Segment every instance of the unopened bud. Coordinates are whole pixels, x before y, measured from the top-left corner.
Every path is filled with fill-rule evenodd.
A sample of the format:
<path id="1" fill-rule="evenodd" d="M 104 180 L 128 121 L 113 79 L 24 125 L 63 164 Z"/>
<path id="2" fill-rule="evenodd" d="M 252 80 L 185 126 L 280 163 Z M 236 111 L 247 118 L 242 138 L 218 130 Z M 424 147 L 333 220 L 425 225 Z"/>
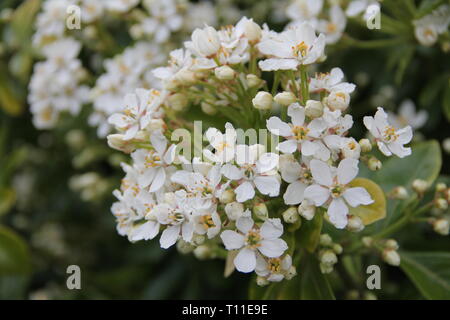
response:
<path id="1" fill-rule="evenodd" d="M 320 237 L 320 245 L 323 246 L 331 246 L 333 243 L 332 238 L 327 234 L 322 234 Z"/>
<path id="2" fill-rule="evenodd" d="M 283 220 L 287 223 L 292 224 L 297 222 L 299 218 L 300 218 L 296 208 L 295 207 L 291 207 L 282 213 Z"/>
<path id="3" fill-rule="evenodd" d="M 232 203 L 228 203 L 225 207 L 225 212 L 230 220 L 234 221 L 238 219 L 243 215 L 244 211 L 244 206 L 242 203 L 236 202 L 230 202 Z"/>
<path id="4" fill-rule="evenodd" d="M 439 198 L 435 200 L 435 207 L 440 210 L 444 210 L 443 211 L 448 209 L 448 204 L 447 200 L 442 198 Z"/>
<path id="5" fill-rule="evenodd" d="M 339 110 L 344 111 L 349 106 L 350 100 L 350 96 L 347 92 L 337 91 L 331 91 L 328 97 L 327 96 L 324 100 L 327 106 L 332 110 Z"/>
<path id="6" fill-rule="evenodd" d="M 124 135 L 122 134 L 111 134 L 107 136 L 107 142 L 109 146 L 113 149 L 121 151 L 125 153 L 131 153 L 135 148 L 134 144 L 132 143 L 128 140 L 124 140 Z"/>
<path id="7" fill-rule="evenodd" d="M 203 245 L 199 245 L 201 246 L 196 247 L 193 252 L 195 257 L 199 259 L 200 260 L 204 260 L 210 258 L 211 258 L 211 250 L 209 246 Z"/>
<path id="8" fill-rule="evenodd" d="M 220 80 L 231 80 L 235 77 L 236 73 L 233 69 L 228 66 L 220 66 L 222 67 L 218 67 L 213 71 L 215 72 L 215 76 Z"/>
<path id="9" fill-rule="evenodd" d="M 187 254 L 191 253 L 194 249 L 194 247 L 189 243 L 181 239 L 177 242 L 176 246 L 177 250 L 182 254 Z"/>
<path id="10" fill-rule="evenodd" d="M 412 184 L 412 187 L 414 191 L 420 194 L 422 194 L 429 188 L 429 184 L 427 181 L 420 179 L 415 179 Z"/>
<path id="11" fill-rule="evenodd" d="M 341 245 L 339 244 L 333 244 L 332 248 L 335 253 L 339 255 L 340 254 L 343 252 L 343 249 Z"/>
<path id="12" fill-rule="evenodd" d="M 443 140 L 442 145 L 443 150 L 447 153 L 450 154 L 450 138 L 447 138 Z"/>
<path id="13" fill-rule="evenodd" d="M 408 198 L 409 196 L 408 192 L 406 188 L 402 186 L 397 186 L 392 190 L 391 194 L 390 194 L 393 199 L 404 200 Z"/>
<path id="14" fill-rule="evenodd" d="M 372 171 L 376 171 L 381 169 L 382 165 L 381 161 L 374 157 L 371 157 L 368 162 L 368 168 Z"/>
<path id="15" fill-rule="evenodd" d="M 291 266 L 286 273 L 285 278 L 287 279 L 285 280 L 290 280 L 297 275 L 297 271 L 295 266 Z"/>
<path id="16" fill-rule="evenodd" d="M 306 116 L 310 117 L 311 118 L 317 118 L 322 116 L 323 114 L 323 108 L 324 110 L 323 104 L 319 101 L 313 100 L 309 100 L 306 102 L 305 111 Z"/>
<path id="17" fill-rule="evenodd" d="M 271 94 L 267 92 L 263 91 L 261 91 L 257 93 L 257 95 L 252 100 L 253 105 L 256 109 L 263 110 L 269 110 L 272 108 L 273 98 Z"/>
<path id="18" fill-rule="evenodd" d="M 248 87 L 253 88 L 258 87 L 262 84 L 263 80 L 256 76 L 257 75 L 252 74 L 248 74 L 246 77 L 246 79 Z"/>
<path id="19" fill-rule="evenodd" d="M 288 91 L 283 91 L 285 92 L 278 93 L 274 98 L 275 102 L 283 106 L 288 106 L 297 101 L 296 97 L 293 93 Z"/>
<path id="20" fill-rule="evenodd" d="M 436 186 L 436 192 L 443 192 L 447 189 L 447 185 L 444 183 L 437 183 Z"/>
<path id="21" fill-rule="evenodd" d="M 257 285 L 263 287 L 263 286 L 267 286 L 270 282 L 265 278 L 261 276 L 257 276 L 256 281 Z"/>
<path id="22" fill-rule="evenodd" d="M 385 245 L 384 243 L 385 248 L 396 250 L 400 249 L 399 248 L 398 242 L 394 239 L 388 239 L 387 241 L 386 239 Z"/>
<path id="23" fill-rule="evenodd" d="M 305 200 L 299 205 L 298 209 L 298 213 L 304 218 L 309 221 L 310 220 L 312 220 L 315 214 L 315 210 L 316 210 L 315 206 L 311 204 L 306 200 Z"/>
<path id="24" fill-rule="evenodd" d="M 182 70 L 178 71 L 175 77 L 175 79 L 179 84 L 184 85 L 188 85 L 193 83 L 197 80 L 196 75 L 193 71 L 186 69 L 180 69 Z"/>
<path id="25" fill-rule="evenodd" d="M 205 241 L 206 239 L 204 235 L 201 235 L 197 234 L 193 236 L 192 241 L 196 246 L 198 246 L 202 245 Z"/>
<path id="26" fill-rule="evenodd" d="M 245 36 L 249 41 L 254 43 L 260 40 L 262 33 L 261 27 L 257 24 L 251 19 L 250 19 L 245 22 L 244 29 L 244 34 Z"/>
<path id="27" fill-rule="evenodd" d="M 185 109 L 188 105 L 188 101 L 189 102 L 187 98 L 184 94 L 180 93 L 176 93 L 168 97 L 167 102 L 168 100 L 168 104 L 173 110 L 177 111 L 181 111 Z"/>
<path id="28" fill-rule="evenodd" d="M 267 206 L 263 203 L 257 203 L 253 208 L 253 212 L 257 218 L 261 219 L 262 220 L 266 220 L 268 217 L 268 211 Z"/>
<path id="29" fill-rule="evenodd" d="M 359 142 L 360 148 L 361 146 L 361 151 L 365 153 L 368 152 L 370 152 L 372 149 L 372 145 L 369 139 L 361 139 Z"/>
<path id="30" fill-rule="evenodd" d="M 204 113 L 211 116 L 215 115 L 217 113 L 217 109 L 213 106 L 210 104 L 206 102 L 202 102 L 201 104 L 201 108 Z"/>
<path id="31" fill-rule="evenodd" d="M 395 266 L 399 266 L 400 264 L 400 257 L 397 251 L 393 249 L 385 249 L 384 251 L 383 249 L 382 256 L 383 260 L 390 265 Z"/>
<path id="32" fill-rule="evenodd" d="M 324 250 L 319 254 L 321 263 L 322 263 L 325 265 L 332 265 L 336 264 L 338 260 L 336 254 L 331 250 Z"/>
<path id="33" fill-rule="evenodd" d="M 362 238 L 362 242 L 365 247 L 370 248 L 373 244 L 373 239 L 374 238 L 370 237 L 367 236 Z"/>
<path id="34" fill-rule="evenodd" d="M 352 232 L 359 232 L 363 230 L 364 229 L 364 225 L 361 219 L 357 216 L 350 216 L 348 220 L 347 227 L 346 225 L 347 230 L 351 231 Z"/>
<path id="35" fill-rule="evenodd" d="M 219 198 L 219 201 L 224 204 L 227 204 L 233 202 L 235 197 L 235 194 L 233 190 L 228 189 L 228 190 L 223 191 Z"/>
<path id="36" fill-rule="evenodd" d="M 332 272 L 334 268 L 333 269 L 333 265 L 331 265 L 320 263 L 320 270 L 322 274 L 328 274 Z"/>
<path id="37" fill-rule="evenodd" d="M 443 219 L 438 219 L 432 222 L 433 229 L 434 231 L 439 234 L 445 236 L 449 235 L 450 227 L 449 221 L 445 219 L 441 218 Z"/>

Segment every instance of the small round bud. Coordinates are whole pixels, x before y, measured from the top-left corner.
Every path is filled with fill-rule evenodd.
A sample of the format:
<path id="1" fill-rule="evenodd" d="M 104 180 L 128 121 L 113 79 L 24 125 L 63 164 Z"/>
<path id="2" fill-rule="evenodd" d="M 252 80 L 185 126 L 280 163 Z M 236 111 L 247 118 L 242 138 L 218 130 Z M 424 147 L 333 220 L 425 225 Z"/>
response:
<path id="1" fill-rule="evenodd" d="M 252 74 L 248 74 L 246 77 L 246 79 L 248 87 L 253 88 L 258 87 L 262 84 L 263 80 L 256 76 L 257 75 Z"/>
<path id="2" fill-rule="evenodd" d="M 235 194 L 233 190 L 228 189 L 228 190 L 223 191 L 219 198 L 219 201 L 224 204 L 227 204 L 233 202 L 235 197 Z"/>
<path id="3" fill-rule="evenodd" d="M 449 221 L 445 219 L 441 218 L 443 219 L 438 219 L 432 222 L 433 229 L 434 231 L 439 234 L 445 236 L 449 235 L 450 227 Z"/>
<path id="4" fill-rule="evenodd" d="M 297 271 L 295 266 L 291 266 L 286 273 L 285 278 L 287 279 L 285 280 L 290 280 L 297 275 Z"/>
<path id="5" fill-rule="evenodd" d="M 368 152 L 370 152 L 372 149 L 372 145 L 369 139 L 361 139 L 359 142 L 360 148 L 361 146 L 361 151 L 365 153 Z"/>
<path id="6" fill-rule="evenodd" d="M 338 259 L 335 253 L 331 250 L 324 250 L 319 254 L 321 263 L 325 265 L 333 265 L 337 263 Z"/>
<path id="7" fill-rule="evenodd" d="M 244 27 L 244 34 L 245 36 L 249 41 L 254 43 L 260 40 L 262 34 L 262 30 L 260 26 L 257 24 L 251 19 L 250 19 L 245 22 Z"/>
<path id="8" fill-rule="evenodd" d="M 348 222 L 346 228 L 346 229 L 352 232 L 359 232 L 363 230 L 364 229 L 364 225 L 361 219 L 357 216 L 351 216 L 348 218 Z"/>
<path id="9" fill-rule="evenodd" d="M 440 210 L 444 210 L 443 211 L 448 209 L 448 204 L 447 200 L 442 198 L 439 198 L 435 200 L 435 207 Z"/>
<path id="10" fill-rule="evenodd" d="M 213 71 L 215 72 L 215 76 L 220 80 L 231 80 L 235 77 L 236 73 L 233 69 L 228 66 L 220 66 L 222 67 L 218 67 Z"/>
<path id="11" fill-rule="evenodd" d="M 274 98 L 275 102 L 283 106 L 288 106 L 297 101 L 296 97 L 293 93 L 288 91 L 283 91 L 285 92 L 278 93 Z"/>
<path id="12" fill-rule="evenodd" d="M 367 236 L 362 238 L 362 242 L 365 247 L 370 248 L 373 244 L 373 239 L 374 238 L 370 237 Z"/>
<path id="13" fill-rule="evenodd" d="M 329 95 L 329 96 L 324 99 L 325 104 L 332 110 L 339 110 L 343 111 L 346 110 L 349 105 L 350 101 L 350 96 L 347 92 L 337 91 L 331 91 Z"/>
<path id="14" fill-rule="evenodd" d="M 390 265 L 395 266 L 399 266 L 401 261 L 400 257 L 397 251 L 393 249 L 385 249 L 384 251 L 383 249 L 382 256 L 383 260 Z"/>
<path id="15" fill-rule="evenodd" d="M 320 269 L 322 274 L 328 274 L 332 272 L 334 268 L 333 269 L 333 265 L 329 265 L 321 263 L 320 264 Z"/>
<path id="16" fill-rule="evenodd" d="M 188 105 L 188 101 L 189 102 L 187 98 L 184 94 L 180 93 L 176 93 L 168 97 L 167 102 L 168 100 L 168 104 L 173 110 L 177 111 L 181 111 L 185 109 Z"/>
<path id="17" fill-rule="evenodd" d="M 257 95 L 252 100 L 253 105 L 256 109 L 263 110 L 269 110 L 272 108 L 273 98 L 271 94 L 267 92 L 263 91 L 261 91 L 257 93 Z"/>
<path id="18" fill-rule="evenodd" d="M 213 106 L 210 104 L 206 102 L 202 102 L 201 104 L 201 108 L 204 113 L 211 116 L 215 115 L 217 113 L 217 109 Z"/>
<path id="19" fill-rule="evenodd" d="M 317 118 L 322 116 L 323 114 L 323 108 L 324 110 L 323 104 L 319 101 L 312 100 L 308 100 L 306 103 L 305 110 L 306 117 L 307 116 L 311 118 Z"/>
<path id="20" fill-rule="evenodd" d="M 192 240 L 193 244 L 196 244 L 194 245 L 198 246 L 202 245 L 205 241 L 206 239 L 204 235 L 201 235 L 197 234 L 193 236 Z"/>
<path id="21" fill-rule="evenodd" d="M 412 187 L 414 191 L 420 194 L 422 194 L 429 188 L 429 184 L 427 181 L 420 179 L 415 179 L 412 184 Z"/>
<path id="22" fill-rule="evenodd" d="M 178 71 L 175 77 L 175 79 L 179 84 L 184 85 L 188 85 L 193 83 L 197 80 L 196 75 L 193 71 L 186 69 L 180 69 L 182 70 Z"/>
<path id="23" fill-rule="evenodd" d="M 299 205 L 298 209 L 298 213 L 304 218 L 309 221 L 309 220 L 313 219 L 313 218 L 315 214 L 315 206 L 311 204 L 306 200 L 305 200 Z"/>
<path id="24" fill-rule="evenodd" d="M 376 171 L 381 169 L 382 165 L 381 161 L 374 157 L 371 157 L 368 162 L 368 168 L 372 171 Z"/>
<path id="25" fill-rule="evenodd" d="M 203 245 L 199 245 L 201 246 L 196 247 L 193 252 L 195 257 L 200 260 L 204 260 L 210 258 L 211 258 L 211 250 L 209 246 Z"/>
<path id="26" fill-rule="evenodd" d="M 340 254 L 343 252 L 343 249 L 341 245 L 339 244 L 333 244 L 332 248 L 335 253 L 339 255 Z"/>
<path id="27" fill-rule="evenodd" d="M 322 234 L 320 237 L 320 245 L 323 246 L 331 246 L 333 243 L 332 238 L 327 234 Z"/>
<path id="28" fill-rule="evenodd" d="M 268 217 L 268 211 L 267 206 L 263 203 L 257 203 L 253 208 L 253 212 L 257 218 L 261 219 L 262 220 L 266 220 Z"/>
<path id="29" fill-rule="evenodd" d="M 409 196 L 408 192 L 406 188 L 402 186 L 397 186 L 392 190 L 391 194 L 390 194 L 393 199 L 404 200 L 408 198 Z"/>
<path id="30" fill-rule="evenodd" d="M 187 254 L 191 253 L 194 249 L 194 247 L 189 243 L 181 239 L 177 242 L 176 246 L 177 250 L 182 254 Z"/>
<path id="31" fill-rule="evenodd" d="M 229 219 L 233 221 L 234 221 L 238 219 L 243 215 L 244 211 L 244 206 L 242 203 L 236 202 L 232 202 L 225 205 L 225 212 Z"/>
<path id="32" fill-rule="evenodd" d="M 299 219 L 300 217 L 298 213 L 297 208 L 293 207 L 291 207 L 282 213 L 283 220 L 287 223 L 291 224 L 296 223 Z"/>
<path id="33" fill-rule="evenodd" d="M 437 183 L 436 186 L 436 192 L 443 192 L 447 189 L 447 185 L 444 183 Z"/>
<path id="34" fill-rule="evenodd" d="M 444 139 L 442 143 L 442 147 L 445 152 L 450 154 L 450 138 L 445 138 L 447 139 Z"/>
<path id="35" fill-rule="evenodd" d="M 263 286 L 267 286 L 270 282 L 265 278 L 261 276 L 257 276 L 256 281 L 257 285 L 263 287 Z"/>
<path id="36" fill-rule="evenodd" d="M 128 140 L 125 140 L 123 134 L 111 134 L 107 136 L 107 140 L 108 146 L 112 148 L 113 149 L 121 151 L 125 153 L 131 153 L 135 148 L 134 144 Z"/>
<path id="37" fill-rule="evenodd" d="M 389 239 L 387 240 L 386 240 L 385 244 L 385 248 L 396 250 L 400 249 L 399 248 L 398 242 L 394 239 Z"/>

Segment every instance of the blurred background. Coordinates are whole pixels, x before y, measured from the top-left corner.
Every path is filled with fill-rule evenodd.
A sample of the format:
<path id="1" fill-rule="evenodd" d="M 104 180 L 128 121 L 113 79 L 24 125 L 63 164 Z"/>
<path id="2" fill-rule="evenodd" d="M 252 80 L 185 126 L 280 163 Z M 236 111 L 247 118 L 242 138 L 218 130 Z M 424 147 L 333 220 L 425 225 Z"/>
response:
<path id="1" fill-rule="evenodd" d="M 246 299 L 248 284 L 252 279 L 246 275 L 235 273 L 224 279 L 224 262 L 220 260 L 199 260 L 191 254 L 183 255 L 175 249 L 161 250 L 158 241 L 131 243 L 117 234 L 114 219 L 109 210 L 113 201 L 112 191 L 119 186 L 123 174 L 118 164 L 127 158 L 107 147 L 105 139 L 99 138 L 95 129 L 87 124 L 93 106 L 87 104 L 77 116 L 63 115 L 53 130 L 39 130 L 34 127 L 27 99 L 28 87 L 34 64 L 41 59 L 32 44 L 36 16 L 42 7 L 42 1 L 1 0 L 0 8 L 0 299 L 227 299 Z M 378 105 L 395 112 L 404 99 L 411 99 L 417 108 L 428 112 L 428 120 L 415 139 L 435 139 L 441 143 L 450 136 L 450 91 L 449 87 L 450 59 L 448 48 L 420 46 L 414 38 L 412 29 L 405 33 L 403 41 L 393 45 L 375 44 L 369 40 L 381 40 L 392 35 L 365 28 L 355 21 L 348 21 L 346 32 L 341 41 L 327 49 L 328 59 L 322 66 L 324 71 L 338 66 L 345 72 L 348 81 L 357 84 L 351 107 L 355 122 L 354 137 L 362 137 L 363 128 L 356 126 L 364 115 L 373 113 Z M 289 22 L 285 12 L 289 1 L 205 1 L 233 13 L 226 17 L 219 17 L 217 24 L 234 23 L 244 14 L 260 23 L 267 22 L 273 29 L 280 30 Z M 133 40 L 126 31 L 120 32 L 117 24 L 106 21 L 103 26 L 115 42 L 111 51 L 85 46 L 79 57 L 91 76 L 86 82 L 90 87 L 104 70 L 98 62 L 124 50 Z M 422 226 L 415 226 L 405 234 L 399 234 L 397 238 L 404 248 L 448 250 L 448 237 L 435 237 L 430 230 Z M 385 267 L 385 289 L 377 293 L 378 298 L 420 298 L 419 293 L 397 268 Z M 82 273 L 82 290 L 68 290 L 66 286 L 66 270 L 69 265 L 79 265 Z M 364 290 L 358 287 L 350 288 L 335 280 L 338 298 L 364 297 Z M 409 25 L 411 20 L 397 16 L 399 8 L 388 6 L 385 12 L 397 21 Z M 449 154 L 443 151 L 443 180 L 449 173 L 450 167 Z"/>

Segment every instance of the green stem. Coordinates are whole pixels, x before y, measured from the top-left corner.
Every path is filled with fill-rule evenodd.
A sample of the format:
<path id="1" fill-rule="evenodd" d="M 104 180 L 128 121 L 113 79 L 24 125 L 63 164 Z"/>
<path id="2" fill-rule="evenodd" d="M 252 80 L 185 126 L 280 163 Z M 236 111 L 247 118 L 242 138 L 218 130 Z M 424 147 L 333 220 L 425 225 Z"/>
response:
<path id="1" fill-rule="evenodd" d="M 307 68 L 305 65 L 301 65 L 300 67 L 301 85 L 301 93 L 302 103 L 304 107 L 306 105 L 306 101 L 309 100 L 309 94 L 308 77 Z"/>

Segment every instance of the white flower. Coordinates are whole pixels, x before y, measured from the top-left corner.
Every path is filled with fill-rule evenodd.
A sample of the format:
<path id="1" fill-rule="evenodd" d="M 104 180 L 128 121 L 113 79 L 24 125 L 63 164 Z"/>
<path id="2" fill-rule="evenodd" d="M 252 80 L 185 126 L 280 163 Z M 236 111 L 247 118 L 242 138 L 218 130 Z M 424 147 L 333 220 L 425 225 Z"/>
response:
<path id="1" fill-rule="evenodd" d="M 300 64 L 306 65 L 314 63 L 323 56 L 325 45 L 325 37 L 322 33 L 317 37 L 313 28 L 309 23 L 304 23 L 296 27 L 291 28 L 275 36 L 273 34 L 265 35 L 257 46 L 260 52 L 264 55 L 270 58 L 259 62 L 259 66 L 263 71 L 286 70 L 296 70 Z"/>
<path id="2" fill-rule="evenodd" d="M 325 99 L 324 97 L 324 104 L 334 111 L 335 110 L 345 111 L 348 107 L 350 103 L 350 96 L 347 92 L 343 91 L 332 90 L 330 93 Z"/>
<path id="3" fill-rule="evenodd" d="M 255 270 L 256 274 L 267 279 L 268 281 L 275 282 L 279 282 L 283 280 L 286 276 L 290 270 L 292 265 L 292 260 L 291 256 L 287 254 L 283 257 L 265 259 L 261 256 L 257 254 L 256 268 Z"/>
<path id="4" fill-rule="evenodd" d="M 207 26 L 202 29 L 195 29 L 191 37 L 191 41 L 185 42 L 185 47 L 195 54 L 201 57 L 208 58 L 216 54 L 219 50 L 221 46 L 218 32 L 212 27 Z"/>
<path id="5" fill-rule="evenodd" d="M 189 84 L 195 80 L 195 76 L 194 72 L 189 69 L 193 64 L 193 60 L 190 51 L 182 49 L 177 49 L 170 52 L 169 66 L 165 67 L 161 67 L 157 68 L 152 71 L 155 77 L 159 78 L 165 82 L 166 86 L 172 86 L 176 81 L 180 84 Z"/>
<path id="6" fill-rule="evenodd" d="M 154 150 L 139 149 L 132 153 L 131 157 L 133 158 L 134 166 L 139 171 L 138 184 L 143 188 L 150 186 L 149 192 L 155 192 L 162 188 L 166 181 L 167 175 L 167 167 L 173 163 L 175 157 L 176 145 L 167 146 L 167 141 L 165 137 L 160 134 L 153 134 L 150 138 Z"/>
<path id="7" fill-rule="evenodd" d="M 218 163 L 225 163 L 229 162 L 234 158 L 235 154 L 235 150 L 237 135 L 236 131 L 231 123 L 226 123 L 225 128 L 225 133 L 223 134 L 215 128 L 210 128 L 206 131 L 205 135 L 210 144 L 214 149 L 214 153 L 207 149 L 203 149 L 203 155 L 211 161 Z"/>
<path id="8" fill-rule="evenodd" d="M 109 10 L 119 12 L 124 12 L 128 11 L 137 5 L 140 1 L 138 0 L 107 0 L 109 1 L 105 1 L 105 4 Z"/>
<path id="9" fill-rule="evenodd" d="M 168 40 L 172 32 L 177 31 L 181 28 L 183 22 L 183 18 L 177 11 L 177 3 L 173 0 L 147 0 L 143 2 L 145 7 L 149 13 L 149 17 L 144 18 L 141 23 L 142 29 L 145 34 L 153 35 L 156 42 L 161 43 Z"/>
<path id="10" fill-rule="evenodd" d="M 216 206 L 212 206 L 211 208 L 202 212 L 198 212 L 193 216 L 194 230 L 196 234 L 202 235 L 206 234 L 209 240 L 218 235 L 221 229 L 221 220 L 219 215 L 216 210 Z"/>
<path id="11" fill-rule="evenodd" d="M 317 92 L 325 91 L 329 92 L 333 91 L 350 93 L 353 92 L 356 86 L 353 84 L 341 81 L 344 79 L 344 74 L 340 68 L 334 68 L 328 73 L 317 73 L 314 78 L 311 78 L 309 86 L 309 90 L 314 93 L 319 93 Z"/>
<path id="12" fill-rule="evenodd" d="M 280 156 L 280 171 L 282 179 L 289 184 L 283 197 L 284 200 L 287 205 L 293 205 L 298 204 L 302 202 L 304 198 L 304 191 L 307 186 L 311 184 L 311 174 L 308 164 L 304 156 L 301 163 L 297 161 L 292 154 L 286 154 Z"/>
<path id="13" fill-rule="evenodd" d="M 278 196 L 280 188 L 280 183 L 279 178 L 276 172 L 276 168 L 278 164 L 278 155 L 271 153 L 262 153 L 265 148 L 261 145 L 238 145 L 236 148 L 236 160 L 237 166 L 230 164 L 226 164 L 222 169 L 223 174 L 229 179 L 238 181 L 239 185 L 235 190 L 237 202 L 244 202 L 255 197 L 255 187 L 263 194 L 273 197 Z"/>
<path id="14" fill-rule="evenodd" d="M 354 17 L 364 12 L 364 19 L 367 20 L 370 16 L 372 12 L 371 8 L 375 8 L 372 6 L 376 6 L 380 9 L 380 5 L 377 0 L 355 0 L 350 2 L 346 10 L 346 15 L 350 17 Z"/>
<path id="15" fill-rule="evenodd" d="M 234 260 L 235 267 L 238 271 L 247 273 L 255 270 L 257 262 L 257 255 L 261 254 L 269 258 L 279 258 L 287 249 L 287 245 L 285 241 L 280 238 L 283 233 L 283 226 L 280 219 L 267 219 L 260 228 L 257 227 L 251 217 L 242 217 L 237 221 L 236 226 L 239 232 L 230 230 L 226 230 L 221 233 L 221 238 L 227 250 L 240 250 Z"/>
<path id="16" fill-rule="evenodd" d="M 324 162 L 319 160 L 312 160 L 310 164 L 312 176 L 317 184 L 312 185 L 306 188 L 304 194 L 305 198 L 311 201 L 317 206 L 322 206 L 328 203 L 328 208 L 327 212 L 331 222 L 338 228 L 341 229 L 347 225 L 348 206 L 355 207 L 362 205 L 367 205 L 373 203 L 370 195 L 363 187 L 348 187 L 348 184 L 355 178 L 358 173 L 358 160 L 352 159 L 344 159 L 339 163 L 338 168 L 330 167 Z"/>
<path id="17" fill-rule="evenodd" d="M 314 119 L 308 124 L 305 123 L 305 109 L 297 103 L 295 103 L 288 107 L 288 114 L 291 118 L 292 124 L 287 124 L 277 117 L 272 117 L 267 120 L 267 127 L 272 134 L 284 137 L 287 140 L 280 143 L 276 149 L 282 152 L 290 154 L 299 151 L 306 156 L 313 156 L 327 161 L 330 155 L 329 151 L 320 140 L 321 133 L 327 128 L 326 122 L 321 118 Z"/>
<path id="18" fill-rule="evenodd" d="M 317 26 L 317 30 L 325 34 L 326 38 L 326 44 L 333 44 L 337 42 L 341 37 L 346 26 L 346 17 L 343 11 L 339 5 L 333 5 L 330 9 L 330 21 L 324 20 L 319 20 Z"/>
<path id="19" fill-rule="evenodd" d="M 412 128 L 409 126 L 397 130 L 386 121 L 388 117 L 383 108 L 379 107 L 374 117 L 366 116 L 363 120 L 366 127 L 374 137 L 381 152 L 388 157 L 394 154 L 401 158 L 402 158 L 411 154 L 411 148 L 406 148 L 402 145 L 409 143 L 412 138 Z"/>
<path id="20" fill-rule="evenodd" d="M 427 46 L 432 46 L 437 40 L 439 35 L 447 31 L 450 23 L 450 5 L 441 5 L 430 14 L 425 16 L 418 20 L 413 21 L 415 28 L 415 35 L 417 39 L 422 45 Z"/>
<path id="21" fill-rule="evenodd" d="M 398 111 L 398 115 L 388 111 L 388 118 L 389 122 L 393 124 L 394 127 L 398 128 L 409 125 L 416 130 L 424 126 L 428 118 L 428 113 L 424 110 L 417 112 L 413 101 L 409 100 L 404 100 L 400 105 Z"/>
<path id="22" fill-rule="evenodd" d="M 304 21 L 308 21 L 316 18 L 322 10 L 323 6 L 323 0 L 293 0 L 290 4 L 286 9 L 286 13 L 289 18 L 295 21 L 303 22 Z"/>
<path id="23" fill-rule="evenodd" d="M 135 94 L 127 94 L 124 99 L 126 107 L 123 113 L 114 113 L 108 120 L 108 122 L 114 125 L 118 129 L 125 132 L 124 140 L 129 140 L 135 137 L 139 130 L 145 129 L 149 124 L 157 109 L 161 105 L 162 101 L 160 92 L 155 90 L 136 89 Z"/>

